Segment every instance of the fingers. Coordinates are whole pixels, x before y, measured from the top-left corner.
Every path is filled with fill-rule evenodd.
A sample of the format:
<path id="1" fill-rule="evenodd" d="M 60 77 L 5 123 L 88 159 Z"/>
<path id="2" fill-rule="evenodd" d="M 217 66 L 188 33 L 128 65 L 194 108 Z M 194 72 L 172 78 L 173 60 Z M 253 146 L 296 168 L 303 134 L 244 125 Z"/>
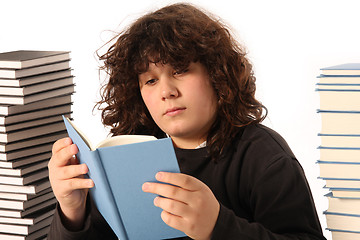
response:
<path id="1" fill-rule="evenodd" d="M 190 237 L 194 239 L 208 239 L 212 232 L 219 214 L 220 205 L 210 188 L 204 183 L 197 179 L 191 176 L 179 173 L 160 172 L 155 175 L 157 180 L 164 183 L 160 183 L 148 182 L 143 184 L 143 191 L 160 195 L 154 199 L 154 205 L 162 209 L 161 217 L 166 224 L 185 233 Z"/>
<path id="2" fill-rule="evenodd" d="M 88 171 L 86 164 L 79 164 L 75 165 L 70 165 L 58 168 L 57 170 L 58 172 L 59 179 L 64 180 L 74 178 L 80 176 L 87 173 Z"/>
<path id="3" fill-rule="evenodd" d="M 75 164 L 77 165 L 72 165 L 57 167 L 49 168 L 49 177 L 51 184 L 53 190 L 55 195 L 60 202 L 62 198 L 66 197 L 70 194 L 77 190 L 86 189 L 94 187 L 94 182 L 90 179 L 84 178 L 84 174 L 88 173 L 88 167 L 84 164 Z"/>
<path id="4" fill-rule="evenodd" d="M 60 139 L 56 141 L 53 145 L 52 152 L 54 154 L 60 150 L 61 149 L 72 144 L 72 142 L 71 138 L 67 137 Z"/>
<path id="5" fill-rule="evenodd" d="M 186 224 L 183 217 L 177 216 L 171 213 L 164 210 L 161 214 L 161 217 L 164 222 L 165 223 L 171 227 L 181 231 L 185 231 L 183 229 L 184 224 Z"/>
<path id="6" fill-rule="evenodd" d="M 202 183 L 197 179 L 189 175 L 184 174 L 180 173 L 160 172 L 159 171 L 156 175 L 156 179 L 161 182 L 163 182 L 178 186 L 184 189 L 191 191 L 196 191 L 202 188 Z"/>
<path id="7" fill-rule="evenodd" d="M 187 204 L 172 199 L 160 197 L 156 197 L 154 200 L 154 205 L 162 209 L 161 217 L 164 222 L 171 227 L 172 227 L 179 230 L 183 230 L 182 228 L 186 225 L 187 221 L 186 216 L 189 216 L 191 213 L 191 209 Z"/>
<path id="8" fill-rule="evenodd" d="M 69 164 L 73 164 L 74 162 L 73 156 L 78 152 L 77 146 L 74 144 L 72 144 L 72 142 L 70 138 L 64 138 L 55 142 L 52 149 L 53 155 L 49 163 L 49 166 L 59 167 L 60 166 L 65 166 Z"/>
<path id="9" fill-rule="evenodd" d="M 202 183 L 197 179 L 191 176 L 185 174 L 179 173 L 159 172 L 155 175 L 157 180 L 168 184 L 148 182 L 143 184 L 142 188 L 144 192 L 148 192 L 156 194 L 167 198 L 174 199 L 180 202 L 187 203 L 192 201 L 192 198 L 196 195 L 190 194 L 193 192 L 198 191 L 204 187 Z"/>
<path id="10" fill-rule="evenodd" d="M 75 144 L 73 144 L 70 138 L 64 138 L 55 142 L 52 149 L 53 154 L 50 160 L 48 165 L 49 171 L 49 178 L 55 193 L 56 192 L 70 192 L 77 189 L 87 188 L 91 188 L 94 184 L 91 179 L 84 179 L 83 175 L 87 173 L 89 168 L 84 164 L 78 164 L 78 159 L 74 156 L 78 151 L 78 150 Z"/>
<path id="11" fill-rule="evenodd" d="M 186 203 L 171 199 L 158 196 L 154 200 L 154 205 L 173 215 L 179 216 L 188 215 L 186 214 L 189 210 L 189 209 Z"/>
<path id="12" fill-rule="evenodd" d="M 73 179 L 69 179 L 62 181 L 63 187 L 64 189 L 68 189 L 71 190 L 68 192 L 74 191 L 72 190 L 82 189 L 92 188 L 94 186 L 94 182 L 90 179 L 80 178 L 71 178 Z"/>
<path id="13" fill-rule="evenodd" d="M 84 217 L 85 209 L 86 197 L 88 193 L 88 189 L 94 187 L 94 182 L 90 179 L 83 177 L 88 171 L 86 164 L 79 164 L 77 159 L 74 155 L 78 153 L 77 147 L 70 138 L 64 138 L 57 141 L 53 144 L 52 153 L 53 153 L 48 165 L 49 173 L 49 178 L 53 192 L 58 201 L 63 214 L 68 220 L 76 222 L 79 221 L 83 221 L 82 215 Z"/>
<path id="14" fill-rule="evenodd" d="M 79 177 L 88 172 L 88 167 L 84 164 L 78 164 L 78 161 L 75 155 L 78 151 L 78 150 L 75 144 L 72 144 L 72 139 L 68 138 L 63 138 L 59 140 L 54 143 L 52 153 L 53 151 L 53 155 L 50 160 L 49 165 L 50 178 L 58 180 L 63 180 L 75 178 Z"/>
<path id="15" fill-rule="evenodd" d="M 174 199 L 175 199 L 180 202 L 186 203 L 190 197 L 188 190 L 182 188 L 177 186 L 167 184 L 159 183 L 144 183 L 142 187 L 143 191 L 153 193 L 167 198 Z"/>

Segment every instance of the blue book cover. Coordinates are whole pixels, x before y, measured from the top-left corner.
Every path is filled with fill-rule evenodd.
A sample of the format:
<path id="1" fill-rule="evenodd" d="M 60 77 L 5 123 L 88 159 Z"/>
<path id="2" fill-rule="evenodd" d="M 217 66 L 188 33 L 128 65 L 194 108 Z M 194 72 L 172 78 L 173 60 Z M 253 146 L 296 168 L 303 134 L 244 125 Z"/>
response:
<path id="1" fill-rule="evenodd" d="M 327 75 L 332 76 L 330 75 L 345 76 L 359 76 L 360 74 L 360 63 L 348 63 L 344 64 L 341 64 L 339 65 L 322 68 L 321 67 L 322 75 Z"/>
<path id="2" fill-rule="evenodd" d="M 360 70 L 360 63 L 345 63 L 347 64 L 342 64 L 328 67 L 322 68 L 320 69 L 323 70 Z"/>
<path id="3" fill-rule="evenodd" d="M 149 138 L 154 140 L 147 140 L 144 142 L 137 142 L 132 139 L 130 144 L 107 146 L 95 148 L 90 146 L 89 142 L 86 138 L 73 124 L 69 119 L 64 118 L 65 125 L 69 136 L 79 149 L 78 156 L 80 163 L 86 163 L 89 169 L 88 175 L 94 182 L 96 186 L 90 189 L 90 193 L 98 209 L 120 240 L 137 239 L 160 239 L 173 238 L 185 236 L 183 232 L 177 230 L 170 227 L 163 222 L 161 218 L 162 209 L 154 206 L 153 201 L 156 195 L 142 191 L 142 184 L 146 182 L 156 182 L 155 175 L 158 171 L 176 172 L 180 172 L 171 139 L 169 138 L 161 139 Z M 128 136 L 118 136 L 125 139 Z M 137 138 L 134 135 L 128 138 Z M 109 140 L 116 139 L 116 137 Z"/>
<path id="4" fill-rule="evenodd" d="M 360 227 L 359 229 L 360 223 L 360 215 L 356 214 L 341 213 L 325 211 L 324 213 L 326 217 L 327 223 L 327 229 L 331 231 L 336 231 L 349 232 L 360 233 Z M 343 238 L 338 238 L 341 239 Z"/>

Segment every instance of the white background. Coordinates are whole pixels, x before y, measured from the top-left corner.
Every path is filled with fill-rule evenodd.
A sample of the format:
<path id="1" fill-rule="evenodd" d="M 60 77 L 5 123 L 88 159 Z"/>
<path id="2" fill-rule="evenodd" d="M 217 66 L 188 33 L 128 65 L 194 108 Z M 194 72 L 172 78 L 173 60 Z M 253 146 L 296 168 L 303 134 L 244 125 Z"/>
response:
<path id="1" fill-rule="evenodd" d="M 203 7 L 221 18 L 232 27 L 234 33 L 239 41 L 245 44 L 254 67 L 257 78 L 257 97 L 269 110 L 268 118 L 264 123 L 280 133 L 287 141 L 304 168 L 313 193 L 326 238 L 331 239 L 330 232 L 325 230 L 326 222 L 322 212 L 327 209 L 327 200 L 323 195 L 327 192 L 322 188 L 324 183 L 318 179 L 319 170 L 315 162 L 320 157 L 317 148 L 320 143 L 317 134 L 320 130 L 320 117 L 316 112 L 320 100 L 315 90 L 316 78 L 320 73 L 320 68 L 344 63 L 360 61 L 359 4 L 354 1 L 309 0 L 301 1 L 259 1 L 255 0 L 221 1 L 198 0 L 191 2 Z M 106 131 L 101 124 L 98 112 L 91 109 L 98 98 L 99 82 L 98 63 L 95 52 L 113 36 L 112 31 L 119 31 L 130 22 L 146 12 L 175 1 L 160 1 L 138 0 L 122 1 L 118 0 L 84 1 L 24 1 L 13 0 L 0 2 L 0 52 L 19 50 L 67 50 L 72 52 L 72 66 L 76 84 L 73 109 L 76 122 L 95 142 L 106 137 Z"/>

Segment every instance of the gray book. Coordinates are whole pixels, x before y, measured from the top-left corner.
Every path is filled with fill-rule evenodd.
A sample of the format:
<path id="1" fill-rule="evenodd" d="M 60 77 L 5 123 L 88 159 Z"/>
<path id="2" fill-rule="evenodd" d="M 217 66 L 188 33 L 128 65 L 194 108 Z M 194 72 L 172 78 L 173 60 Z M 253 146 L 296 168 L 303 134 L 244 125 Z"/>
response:
<path id="1" fill-rule="evenodd" d="M 0 53 L 0 68 L 22 69 L 51 63 L 56 62 L 62 61 L 70 59 L 70 52 L 66 51 L 47 51 L 25 50 L 18 50 L 20 51 L 15 51 Z"/>

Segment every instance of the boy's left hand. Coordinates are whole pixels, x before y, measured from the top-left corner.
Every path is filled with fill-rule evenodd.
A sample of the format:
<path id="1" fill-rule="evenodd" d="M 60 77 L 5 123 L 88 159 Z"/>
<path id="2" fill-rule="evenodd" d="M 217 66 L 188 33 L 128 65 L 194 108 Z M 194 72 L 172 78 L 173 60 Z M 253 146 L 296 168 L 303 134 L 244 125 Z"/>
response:
<path id="1" fill-rule="evenodd" d="M 191 176 L 185 174 L 179 173 L 160 172 L 156 174 L 156 180 L 169 184 L 157 183 L 152 183 L 148 182 L 143 184 L 143 191 L 160 195 L 154 199 L 154 205 L 163 209 L 161 216 L 164 222 L 168 225 L 183 232 L 193 239 L 210 239 L 214 227 L 217 220 L 220 208 L 220 205 L 209 187 L 199 180 Z"/>

